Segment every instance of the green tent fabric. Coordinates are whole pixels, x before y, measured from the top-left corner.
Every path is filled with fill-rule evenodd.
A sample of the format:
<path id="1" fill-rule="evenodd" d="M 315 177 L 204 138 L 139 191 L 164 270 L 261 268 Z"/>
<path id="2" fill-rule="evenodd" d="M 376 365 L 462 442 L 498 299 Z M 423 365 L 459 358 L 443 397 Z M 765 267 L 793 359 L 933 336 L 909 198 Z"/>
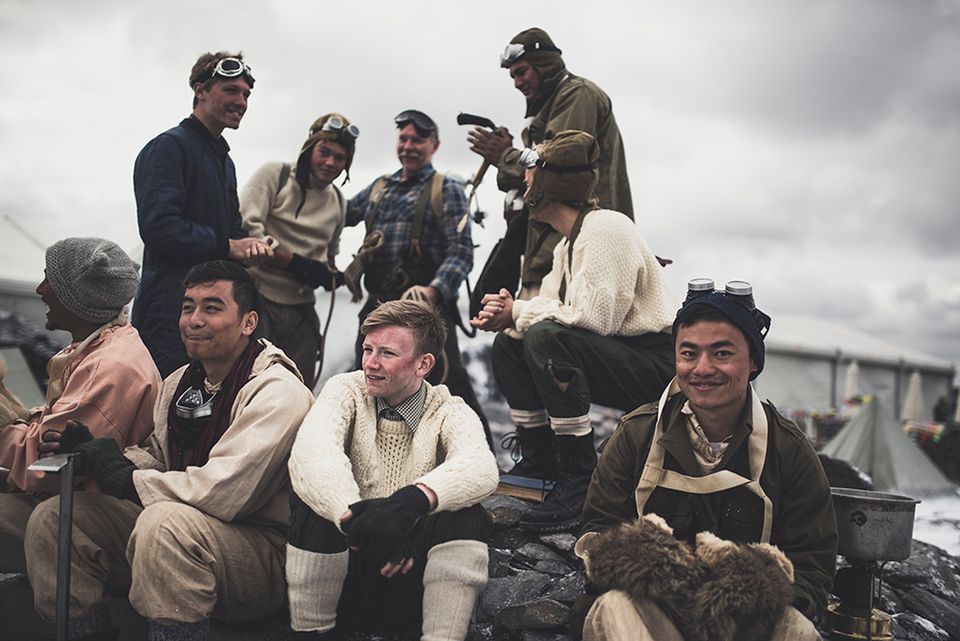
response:
<path id="1" fill-rule="evenodd" d="M 951 482 L 903 430 L 900 422 L 895 419 L 891 409 L 875 397 L 861 408 L 857 414 L 822 450 L 822 454 L 851 463 L 872 478 L 875 490 L 903 495 L 914 498 L 953 494 L 957 492 L 957 486 Z"/>

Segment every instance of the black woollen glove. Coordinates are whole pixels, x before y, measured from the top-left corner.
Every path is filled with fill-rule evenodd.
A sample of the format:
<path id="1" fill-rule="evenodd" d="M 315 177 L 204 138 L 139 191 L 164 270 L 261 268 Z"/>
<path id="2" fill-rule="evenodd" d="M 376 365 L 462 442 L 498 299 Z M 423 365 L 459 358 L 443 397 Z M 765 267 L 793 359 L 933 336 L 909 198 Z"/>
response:
<path id="1" fill-rule="evenodd" d="M 364 556 L 370 567 L 378 570 L 387 562 L 398 563 L 403 559 L 413 557 L 413 548 L 410 535 L 418 520 L 430 511 L 430 500 L 423 491 L 414 485 L 404 487 L 385 499 L 370 499 L 349 505 L 353 517 L 346 528 L 348 545 L 357 548 Z"/>
<path id="2" fill-rule="evenodd" d="M 291 260 L 286 269 L 314 289 L 321 287 L 329 291 L 345 283 L 343 273 L 338 271 L 332 271 L 326 263 L 305 257 L 298 254 L 292 254 Z"/>

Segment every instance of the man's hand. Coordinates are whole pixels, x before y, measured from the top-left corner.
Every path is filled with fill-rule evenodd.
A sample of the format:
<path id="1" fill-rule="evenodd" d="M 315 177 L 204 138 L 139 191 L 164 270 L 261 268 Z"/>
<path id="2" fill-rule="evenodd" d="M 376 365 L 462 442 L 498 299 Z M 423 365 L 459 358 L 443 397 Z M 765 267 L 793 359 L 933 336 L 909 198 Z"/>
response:
<path id="1" fill-rule="evenodd" d="M 513 297 L 507 289 L 502 288 L 497 294 L 485 294 L 481 301 L 482 307 L 475 318 L 469 320 L 472 326 L 485 331 L 498 332 L 513 326 L 512 310 L 513 306 Z"/>
<path id="2" fill-rule="evenodd" d="M 435 305 L 439 298 L 439 293 L 435 287 L 428 285 L 414 285 L 405 290 L 401 297 L 403 300 L 414 300 L 419 302 L 423 302 Z"/>
<path id="3" fill-rule="evenodd" d="M 64 430 L 47 429 L 41 435 L 41 441 L 38 446 L 38 451 L 41 458 L 59 453 L 73 453 L 79 444 L 89 441 L 93 438 L 87 426 L 77 420 L 68 420 Z"/>
<path id="4" fill-rule="evenodd" d="M 347 534 L 347 542 L 351 549 L 359 551 L 368 568 L 378 569 L 381 575 L 388 578 L 400 573 L 406 574 L 413 568 L 415 551 L 409 536 L 418 520 L 429 512 L 436 503 L 436 494 L 424 486 L 411 485 L 404 487 L 385 499 L 371 499 L 354 503 L 341 518 L 341 526 Z"/>
<path id="5" fill-rule="evenodd" d="M 249 238 L 230 239 L 228 257 L 233 260 L 240 262 L 248 267 L 254 266 L 262 264 L 268 260 L 273 256 L 273 248 L 265 239 L 248 237 Z"/>
<path id="6" fill-rule="evenodd" d="M 132 473 L 137 467 L 124 457 L 118 443 L 110 438 L 98 438 L 79 443 L 73 451 L 83 454 L 84 468 L 86 474 L 95 480 L 103 492 L 117 498 L 126 498 L 132 483 Z"/>
<path id="7" fill-rule="evenodd" d="M 286 269 L 300 280 L 315 289 L 321 287 L 329 291 L 335 289 L 344 283 L 344 274 L 332 268 L 325 263 L 296 254 L 292 254 Z"/>
<path id="8" fill-rule="evenodd" d="M 512 138 L 507 129 L 503 127 L 499 127 L 496 131 L 492 132 L 486 129 L 480 128 L 475 128 L 469 132 L 467 138 L 471 150 L 481 156 L 495 167 L 499 161 L 501 156 L 506 149 L 512 146 Z"/>

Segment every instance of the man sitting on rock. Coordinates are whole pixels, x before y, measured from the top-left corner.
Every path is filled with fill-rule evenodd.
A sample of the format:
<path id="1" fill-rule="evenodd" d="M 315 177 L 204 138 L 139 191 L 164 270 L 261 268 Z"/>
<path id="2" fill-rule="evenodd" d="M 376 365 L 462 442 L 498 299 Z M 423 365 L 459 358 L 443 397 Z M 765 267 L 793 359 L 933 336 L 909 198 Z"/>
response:
<path id="1" fill-rule="evenodd" d="M 535 298 L 514 300 L 506 289 L 483 296 L 483 308 L 471 323 L 480 329 L 503 332 L 493 342 L 493 366 L 496 380 L 509 405 L 523 457 L 511 473 L 533 478 L 558 480 L 543 503 L 526 511 L 520 520 L 525 529 L 539 532 L 572 529 L 578 524 L 586 490 L 597 459 L 589 413 L 591 402 L 627 411 L 656 398 L 673 372 L 673 355 L 668 328 L 678 304 L 666 280 L 661 266 L 629 218 L 614 211 L 598 209 L 593 196 L 598 177 L 599 146 L 592 135 L 577 131 L 563 131 L 536 149 L 525 152 L 527 190 L 525 198 L 532 220 L 548 223 L 564 237 L 554 251 L 553 265 Z"/>
<path id="2" fill-rule="evenodd" d="M 259 298 L 252 278 L 238 262 L 212 261 L 192 267 L 185 278 L 179 328 L 191 362 L 165 379 L 155 411 L 153 434 L 140 445 L 121 449 L 113 439 L 92 438 L 83 424 L 43 437 L 61 441 L 61 450 L 81 453 L 85 472 L 104 493 L 79 492 L 74 495 L 69 632 L 70 639 L 116 639 L 110 619 L 108 588 L 129 587 L 130 604 L 149 621 L 150 641 L 185 641 L 206 639 L 212 616 L 229 622 L 265 616 L 283 606 L 285 594 L 283 563 L 290 485 L 285 464 L 297 430 L 314 399 L 290 359 L 264 339 L 252 339 L 258 320 Z M 37 609 L 45 619 L 54 619 L 59 501 L 50 499 L 37 506 L 26 530 L 27 567 Z"/>
<path id="3" fill-rule="evenodd" d="M 479 502 L 497 487 L 497 468 L 478 417 L 459 397 L 451 396 L 445 385 L 433 386 L 425 381 L 444 345 L 446 325 L 434 306 L 411 300 L 388 301 L 373 310 L 362 323 L 362 370 L 332 377 L 325 385 L 299 431 L 289 462 L 294 491 L 286 566 L 292 629 L 296 639 L 330 639 L 343 630 L 385 630 L 422 625 L 422 638 L 431 641 L 463 641 L 475 602 L 488 578 L 488 541 L 493 523 Z"/>
<path id="4" fill-rule="evenodd" d="M 793 599 L 771 637 L 774 641 L 820 639 L 813 625 L 822 615 L 833 578 L 838 535 L 828 482 L 816 454 L 801 431 L 768 403 L 761 403 L 750 383 L 764 367 L 764 341 L 771 319 L 754 306 L 751 286 L 741 281 L 730 282 L 723 291 L 714 291 L 713 280 L 699 279 L 691 282 L 688 295 L 673 324 L 677 374 L 657 403 L 646 404 L 625 416 L 603 451 L 587 495 L 578 554 L 591 545 L 588 538 L 645 514 L 659 514 L 677 538 L 692 542 L 699 532 L 709 532 L 734 543 L 761 542 L 777 546 L 792 563 L 794 572 Z M 582 632 L 585 639 L 683 641 L 675 627 L 653 602 L 635 603 L 619 589 L 606 592 L 595 601 Z"/>
<path id="5" fill-rule="evenodd" d="M 9 394 L 5 396 L 0 415 L 0 465 L 11 470 L 6 482 L 9 493 L 0 492 L 0 572 L 26 572 L 22 541 L 27 522 L 35 506 L 50 492 L 60 487 L 58 479 L 45 479 L 42 473 L 27 470 L 43 451 L 56 452 L 56 444 L 44 444 L 40 438 L 45 431 L 62 432 L 73 420 L 87 424 L 93 436 L 114 439 L 121 447 L 137 443 L 151 432 L 153 408 L 161 383 L 157 369 L 137 331 L 127 321 L 126 306 L 135 293 L 139 280 L 136 263 L 115 243 L 100 238 L 68 238 L 51 245 L 46 252 L 45 277 L 36 290 L 48 308 L 46 329 L 68 331 L 72 341 L 46 364 L 49 378 L 44 405 L 32 413 Z"/>

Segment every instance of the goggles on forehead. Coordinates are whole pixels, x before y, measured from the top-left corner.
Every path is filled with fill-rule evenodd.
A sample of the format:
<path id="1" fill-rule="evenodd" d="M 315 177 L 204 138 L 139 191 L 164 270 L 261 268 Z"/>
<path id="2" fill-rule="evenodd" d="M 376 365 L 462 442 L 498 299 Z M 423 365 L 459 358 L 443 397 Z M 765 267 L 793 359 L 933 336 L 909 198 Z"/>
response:
<path id="1" fill-rule="evenodd" d="M 249 82 L 252 86 L 254 80 L 250 67 L 241 60 L 237 58 L 230 57 L 220 59 L 210 73 L 210 77 L 219 76 L 226 78 L 233 78 L 243 75 Z"/>
<path id="2" fill-rule="evenodd" d="M 406 110 L 395 116 L 394 121 L 398 128 L 401 128 L 412 122 L 419 132 L 424 132 L 429 135 L 435 133 L 437 129 L 436 124 L 425 113 L 415 110 Z"/>
<path id="3" fill-rule="evenodd" d="M 175 403 L 175 412 L 179 417 L 187 419 L 196 419 L 209 417 L 212 413 L 212 409 L 216 394 L 208 394 L 202 388 L 190 387 L 184 391 Z"/>
<path id="4" fill-rule="evenodd" d="M 507 67 L 526 54 L 535 51 L 548 51 L 563 54 L 559 48 L 539 42 L 534 42 L 528 50 L 525 44 L 519 43 L 511 43 L 507 45 L 500 57 L 501 67 Z"/>
<path id="5" fill-rule="evenodd" d="M 741 280 L 732 280 L 728 282 L 723 290 L 715 290 L 714 280 L 707 278 L 696 278 L 688 281 L 687 295 L 684 304 L 702 296 L 713 293 L 722 294 L 739 303 L 749 310 L 756 309 L 752 293 L 752 286 L 749 282 Z"/>
<path id="6" fill-rule="evenodd" d="M 328 132 L 345 133 L 354 139 L 358 138 L 360 131 L 357 126 L 352 124 L 346 126 L 342 119 L 336 116 L 332 116 L 325 121 L 321 128 L 321 131 Z M 316 133 L 316 131 L 312 131 L 311 134 Z"/>
<path id="7" fill-rule="evenodd" d="M 539 153 L 535 150 L 531 148 L 524 148 L 521 152 L 518 162 L 520 166 L 526 169 L 528 168 L 537 167 L 556 173 L 564 174 L 585 172 L 593 169 L 597 166 L 596 162 L 577 165 L 560 165 L 549 162 L 540 157 Z"/>

